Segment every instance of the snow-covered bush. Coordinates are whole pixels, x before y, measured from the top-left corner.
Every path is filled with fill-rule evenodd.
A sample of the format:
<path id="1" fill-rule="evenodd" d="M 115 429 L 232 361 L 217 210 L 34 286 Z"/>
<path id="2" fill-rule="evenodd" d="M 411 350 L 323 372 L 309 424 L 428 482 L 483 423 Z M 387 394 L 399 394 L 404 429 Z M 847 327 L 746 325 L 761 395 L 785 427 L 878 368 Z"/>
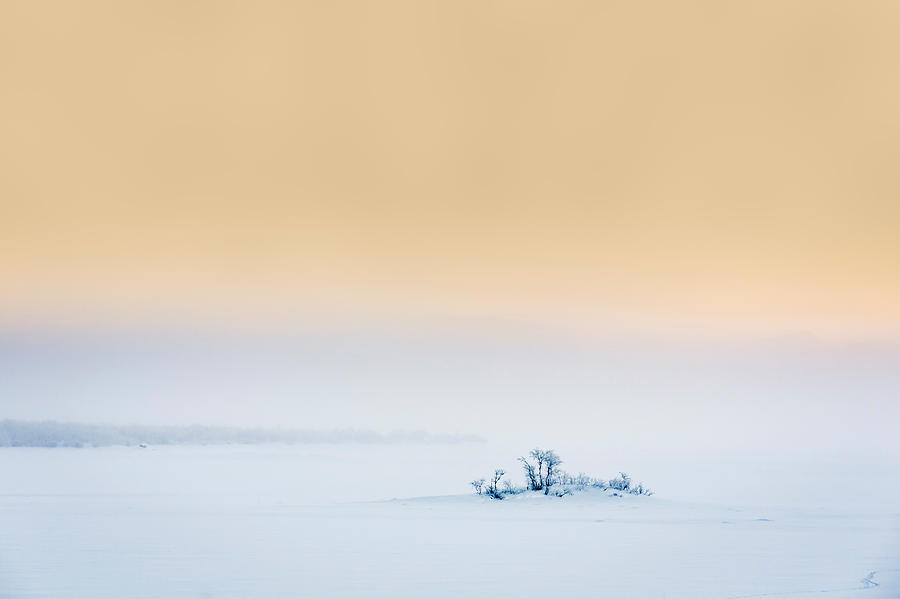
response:
<path id="1" fill-rule="evenodd" d="M 523 493 L 527 490 L 527 488 L 514 485 L 509 479 L 503 481 L 501 492 L 502 495 L 515 495 Z"/>
<path id="2" fill-rule="evenodd" d="M 653 491 L 647 487 L 641 482 L 634 484 L 630 476 L 623 472 L 620 472 L 616 478 L 608 480 L 608 488 L 611 489 L 634 495 L 652 495 Z"/>
<path id="3" fill-rule="evenodd" d="M 655 493 L 649 487 L 645 487 L 643 483 L 639 482 L 637 485 L 633 485 L 629 491 L 629 493 L 636 495 L 652 495 Z"/>
<path id="4" fill-rule="evenodd" d="M 603 479 L 592 479 L 590 486 L 597 489 L 604 490 L 608 490 L 609 488 L 608 481 Z"/>
<path id="5" fill-rule="evenodd" d="M 568 488 L 581 491 L 590 488 L 597 488 L 604 490 L 610 488 L 606 480 L 592 477 L 582 472 L 576 475 L 572 475 L 564 471 L 560 471 L 558 475 L 558 483 Z"/>
<path id="6" fill-rule="evenodd" d="M 631 484 L 631 479 L 625 472 L 620 472 L 618 476 L 610 480 L 608 484 L 610 488 L 614 490 L 623 491 L 627 492 L 630 488 Z"/>

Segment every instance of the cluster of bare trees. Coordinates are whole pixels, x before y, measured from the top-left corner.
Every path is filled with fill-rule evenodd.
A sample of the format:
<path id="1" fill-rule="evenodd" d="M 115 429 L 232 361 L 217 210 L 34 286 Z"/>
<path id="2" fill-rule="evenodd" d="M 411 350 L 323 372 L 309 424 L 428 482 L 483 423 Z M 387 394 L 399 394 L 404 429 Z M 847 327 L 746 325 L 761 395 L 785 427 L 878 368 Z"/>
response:
<path id="1" fill-rule="evenodd" d="M 562 461 L 553 450 L 543 450 L 536 448 L 529 452 L 528 456 L 519 457 L 518 459 L 521 463 L 526 476 L 528 490 L 535 491 L 543 491 L 545 495 L 549 494 L 550 489 L 557 480 L 558 474 L 558 468 Z"/>
<path id="2" fill-rule="evenodd" d="M 503 499 L 504 496 L 513 495 L 527 491 L 541 492 L 545 495 L 563 496 L 575 491 L 593 488 L 635 495 L 652 495 L 653 491 L 646 487 L 641 483 L 633 483 L 631 477 L 622 471 L 618 476 L 609 480 L 591 477 L 583 473 L 572 475 L 561 469 L 562 460 L 555 451 L 535 448 L 525 456 L 519 457 L 526 479 L 526 485 L 518 488 L 508 480 L 501 481 L 506 472 L 502 469 L 496 469 L 490 477 L 477 479 L 471 482 L 476 494 L 488 496 L 495 499 Z"/>

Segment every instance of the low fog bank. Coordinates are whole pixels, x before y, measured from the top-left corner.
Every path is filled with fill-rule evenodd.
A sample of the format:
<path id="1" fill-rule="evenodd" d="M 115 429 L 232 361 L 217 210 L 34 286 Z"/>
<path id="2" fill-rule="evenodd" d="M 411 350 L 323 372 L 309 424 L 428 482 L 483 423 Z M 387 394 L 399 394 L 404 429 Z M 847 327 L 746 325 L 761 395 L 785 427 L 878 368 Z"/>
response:
<path id="1" fill-rule="evenodd" d="M 900 417 L 900 345 L 835 343 L 800 337 L 759 340 L 730 340 L 578 334 L 486 321 L 462 321 L 449 324 L 373 324 L 369 327 L 249 332 L 240 331 L 152 330 L 0 331 L 0 418 L 183 426 L 198 422 L 213 426 L 377 431 L 420 430 L 435 433 L 472 432 L 492 440 L 552 446 L 575 442 L 628 456 L 636 452 L 810 454 L 847 451 L 899 458 L 900 442 L 894 424 Z"/>
<path id="2" fill-rule="evenodd" d="M 209 445 L 274 443 L 295 444 L 385 444 L 430 443 L 449 444 L 481 440 L 471 435 L 434 434 L 420 431 L 402 431 L 383 433 L 366 430 L 321 430 L 221 427 L 195 425 L 189 426 L 147 426 L 137 425 L 121 426 L 49 421 L 36 422 L 12 420 L 2 420 L 0 424 L 0 447 L 90 447 L 152 445 Z"/>

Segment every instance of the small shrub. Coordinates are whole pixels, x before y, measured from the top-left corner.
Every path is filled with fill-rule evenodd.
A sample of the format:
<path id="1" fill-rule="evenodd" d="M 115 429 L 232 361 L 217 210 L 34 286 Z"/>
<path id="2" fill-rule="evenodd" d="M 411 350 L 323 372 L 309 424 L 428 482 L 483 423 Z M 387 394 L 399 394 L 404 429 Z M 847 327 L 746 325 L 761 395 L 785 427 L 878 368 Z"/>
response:
<path id="1" fill-rule="evenodd" d="M 620 472 L 618 476 L 614 478 L 609 480 L 608 487 L 615 490 L 626 492 L 630 489 L 631 483 L 631 479 L 625 472 Z"/>
<path id="2" fill-rule="evenodd" d="M 523 487 L 518 487 L 514 485 L 509 479 L 503 481 L 503 484 L 501 492 L 502 495 L 516 495 L 524 492 L 527 490 Z"/>

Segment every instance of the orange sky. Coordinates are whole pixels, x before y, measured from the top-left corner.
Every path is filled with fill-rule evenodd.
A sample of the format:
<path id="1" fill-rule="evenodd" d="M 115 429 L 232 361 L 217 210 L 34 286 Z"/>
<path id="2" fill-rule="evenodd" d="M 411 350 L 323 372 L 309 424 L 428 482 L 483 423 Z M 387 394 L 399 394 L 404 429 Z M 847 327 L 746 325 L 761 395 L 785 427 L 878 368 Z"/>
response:
<path id="1" fill-rule="evenodd" d="M 185 317 L 207 314 L 255 319 L 331 310 L 355 314 L 486 315 L 578 326 L 628 321 L 655 327 L 708 326 L 713 329 L 773 333 L 798 330 L 856 338 L 900 334 L 900 35 L 900 7 L 891 2 L 528 2 L 396 2 L 240 2 L 206 1 L 88 2 L 6 1 L 0 10 L 0 319 L 8 322 L 146 318 L 149 312 Z"/>

